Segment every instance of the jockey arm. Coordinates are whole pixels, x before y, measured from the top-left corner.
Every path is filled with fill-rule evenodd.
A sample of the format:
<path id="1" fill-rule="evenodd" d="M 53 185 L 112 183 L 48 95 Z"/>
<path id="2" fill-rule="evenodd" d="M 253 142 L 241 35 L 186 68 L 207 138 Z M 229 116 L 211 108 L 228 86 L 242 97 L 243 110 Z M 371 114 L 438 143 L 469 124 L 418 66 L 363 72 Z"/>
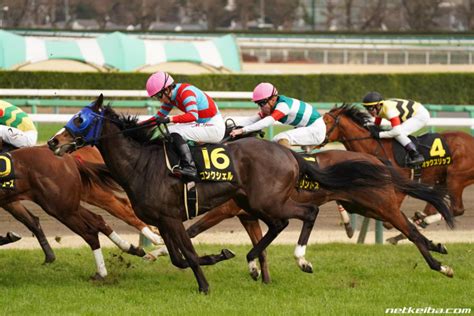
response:
<path id="1" fill-rule="evenodd" d="M 260 120 L 250 125 L 244 127 L 243 130 L 244 133 L 248 133 L 261 130 L 268 127 L 272 125 L 277 121 L 285 116 L 286 115 L 278 110 L 274 110 L 271 115 L 265 117 L 264 118 L 260 112 L 258 116 L 263 117 Z"/>
<path id="2" fill-rule="evenodd" d="M 379 137 L 382 138 L 394 138 L 402 134 L 400 118 L 397 116 L 389 120 L 391 121 L 392 129 L 388 131 L 386 131 L 380 132 Z M 377 123 L 377 119 L 376 118 L 376 123 Z M 376 124 L 379 125 L 381 125 L 380 124 Z"/>

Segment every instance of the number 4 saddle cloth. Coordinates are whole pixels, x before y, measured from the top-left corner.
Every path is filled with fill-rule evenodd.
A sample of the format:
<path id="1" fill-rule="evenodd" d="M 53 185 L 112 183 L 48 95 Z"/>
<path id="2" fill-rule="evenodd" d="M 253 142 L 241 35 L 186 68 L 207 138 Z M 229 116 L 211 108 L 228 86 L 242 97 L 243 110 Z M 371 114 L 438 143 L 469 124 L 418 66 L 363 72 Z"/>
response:
<path id="1" fill-rule="evenodd" d="M 12 158 L 11 158 L 10 154 L 6 153 L 7 154 L 0 154 L 0 188 L 3 189 L 9 189 L 11 190 L 15 189 L 15 178 Z"/>
<path id="2" fill-rule="evenodd" d="M 227 150 L 227 146 L 222 144 L 204 144 L 206 145 L 190 146 L 192 154 L 198 173 L 199 178 L 203 181 L 220 182 L 236 182 L 235 170 L 233 160 Z M 171 172 L 174 166 L 179 165 L 179 156 L 176 152 L 172 144 L 166 142 L 165 153 L 168 168 Z"/>
<path id="3" fill-rule="evenodd" d="M 453 159 L 452 158 L 450 149 L 442 136 L 437 133 L 428 133 L 417 137 L 409 136 L 419 151 L 425 159 L 420 168 L 426 168 L 436 166 L 443 166 L 451 164 Z M 393 139 L 392 144 L 393 152 L 395 160 L 400 167 L 410 167 L 407 165 L 408 153 L 399 142 Z"/>

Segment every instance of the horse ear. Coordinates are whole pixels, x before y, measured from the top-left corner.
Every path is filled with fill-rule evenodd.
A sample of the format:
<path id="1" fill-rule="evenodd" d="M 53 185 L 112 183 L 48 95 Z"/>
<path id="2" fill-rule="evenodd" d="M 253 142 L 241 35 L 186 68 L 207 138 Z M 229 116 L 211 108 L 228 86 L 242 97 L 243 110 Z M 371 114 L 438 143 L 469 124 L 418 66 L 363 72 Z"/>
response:
<path id="1" fill-rule="evenodd" d="M 94 103 L 94 108 L 97 112 L 98 111 L 101 109 L 103 102 L 103 95 L 102 92 Z"/>

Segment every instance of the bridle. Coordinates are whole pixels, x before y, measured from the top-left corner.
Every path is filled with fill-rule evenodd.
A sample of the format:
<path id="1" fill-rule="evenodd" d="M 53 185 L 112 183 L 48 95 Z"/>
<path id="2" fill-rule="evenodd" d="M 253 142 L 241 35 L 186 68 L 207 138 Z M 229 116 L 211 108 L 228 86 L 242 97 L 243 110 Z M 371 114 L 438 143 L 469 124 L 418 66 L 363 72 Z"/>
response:
<path id="1" fill-rule="evenodd" d="M 157 127 L 165 138 L 169 138 L 169 132 L 168 128 L 166 124 L 156 124 L 156 122 L 149 122 L 130 128 L 121 130 L 117 132 L 112 133 L 105 135 L 101 135 L 102 130 L 104 121 L 105 120 L 119 125 L 121 122 L 103 115 L 103 111 L 98 113 L 94 112 L 90 113 L 94 117 L 92 121 L 89 125 L 84 131 L 80 131 L 76 130 L 67 124 L 64 128 L 71 135 L 73 139 L 70 143 L 61 145 L 63 146 L 60 147 L 68 145 L 73 146 L 74 150 L 79 149 L 87 145 L 97 145 L 100 140 L 118 135 L 119 134 L 144 128 L 152 126 L 157 125 Z M 162 125 L 164 125 L 164 130 L 162 129 Z"/>
<path id="2" fill-rule="evenodd" d="M 341 115 L 340 114 L 336 115 L 330 111 L 324 114 L 329 116 L 333 119 L 334 123 L 333 124 L 326 133 L 325 139 L 321 145 L 322 146 L 326 145 L 329 141 L 330 136 L 339 124 Z M 372 140 L 376 140 L 378 144 L 381 148 L 386 158 L 387 157 L 388 157 L 384 147 L 381 142 L 380 139 L 375 139 L 371 136 L 367 136 L 365 137 L 360 137 L 348 138 L 342 137 L 339 141 L 344 144 L 349 142 L 356 141 L 372 139 Z"/>

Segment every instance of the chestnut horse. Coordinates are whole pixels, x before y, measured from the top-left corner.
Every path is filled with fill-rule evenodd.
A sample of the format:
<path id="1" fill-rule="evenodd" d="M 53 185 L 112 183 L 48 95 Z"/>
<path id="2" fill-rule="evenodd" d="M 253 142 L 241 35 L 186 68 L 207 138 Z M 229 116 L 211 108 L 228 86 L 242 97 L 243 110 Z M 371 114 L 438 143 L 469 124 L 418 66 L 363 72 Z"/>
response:
<path id="1" fill-rule="evenodd" d="M 366 189 L 364 195 L 366 194 L 371 198 L 359 199 L 354 196 L 348 196 L 342 203 L 350 213 L 358 213 L 364 216 L 379 219 L 391 217 L 391 214 L 401 214 L 399 207 L 400 201 L 406 194 L 418 199 L 432 203 L 438 207 L 449 218 L 449 214 L 446 205 L 440 205 L 440 193 L 423 185 L 403 178 L 392 168 L 393 193 L 370 188 Z M 200 219 L 187 229 L 188 235 L 192 238 L 223 220 L 236 216 L 246 221 L 247 231 L 252 230 L 252 234 L 249 235 L 254 245 L 262 236 L 261 230 L 257 220 L 241 210 L 235 203 L 231 201 L 203 215 Z M 366 160 L 372 163 L 382 165 L 381 161 L 374 156 L 369 154 L 338 150 L 329 150 L 313 154 L 314 159 L 324 168 L 346 160 Z M 305 245 L 298 243 L 294 255 L 300 269 L 305 272 L 312 272 L 312 264 L 304 259 Z M 324 190 L 318 190 L 313 193 L 312 200 L 319 206 L 327 201 L 339 200 L 340 196 Z M 446 248 L 440 244 L 434 244 L 430 241 L 426 241 L 429 250 L 447 254 Z M 269 274 L 267 264 L 261 261 L 262 281 L 269 282 Z M 410 229 L 414 228 L 412 224 L 408 224 L 409 230 L 401 230 L 414 241 L 420 237 L 410 234 Z"/>
<path id="2" fill-rule="evenodd" d="M 101 279 L 107 275 L 106 269 L 98 237 L 100 231 L 112 240 L 119 248 L 128 253 L 139 256 L 144 256 L 145 252 L 141 248 L 133 246 L 129 242 L 124 240 L 106 224 L 102 217 L 91 212 L 79 204 L 82 197 L 83 188 L 98 186 L 109 189 L 114 186 L 107 169 L 103 165 L 93 164 L 85 162 L 80 163 L 71 154 L 64 157 L 55 157 L 48 148 L 43 146 L 17 149 L 9 153 L 11 157 L 11 166 L 6 167 L 3 171 L 14 170 L 15 180 L 15 189 L 4 189 L 0 191 L 0 205 L 20 205 L 18 201 L 25 200 L 31 200 L 41 206 L 43 210 L 60 221 L 70 229 L 79 235 L 88 243 L 92 250 L 95 258 L 97 270 L 94 278 Z M 87 201 L 92 201 L 90 192 L 83 197 Z M 84 183 L 86 174 L 90 182 Z"/>
<path id="3" fill-rule="evenodd" d="M 296 153 L 275 143 L 253 138 L 247 138 L 227 144 L 225 148 L 227 157 L 234 162 L 236 183 L 219 182 L 215 183 L 203 182 L 196 183 L 201 204 L 200 212 L 204 213 L 232 199 L 239 207 L 264 221 L 269 230 L 247 256 L 250 270 L 256 270 L 255 260 L 288 224 L 289 218 L 298 218 L 304 223 L 298 244 L 305 245 L 308 240 L 319 210 L 311 192 L 303 192 L 296 188 L 297 181 L 303 174 L 313 181 L 317 181 L 321 189 L 327 191 L 326 197 L 320 197 L 324 201 L 333 194 L 338 195 L 338 200 L 345 201 L 355 199 L 360 204 L 369 197 L 365 192 L 367 188 L 375 188 L 383 192 L 382 197 L 386 195 L 393 197 L 393 186 L 388 187 L 394 179 L 386 166 L 372 164 L 365 161 L 344 161 L 323 169 L 309 163 Z M 146 145 L 149 137 L 144 138 L 144 125 L 137 126 L 136 118 L 121 118 L 109 107 L 102 108 L 103 98 L 101 94 L 98 99 L 75 115 L 64 128 L 47 142 L 50 147 L 58 156 L 86 145 L 97 145 L 107 166 L 117 182 L 125 189 L 139 218 L 158 227 L 168 249 L 173 264 L 181 268 L 191 267 L 195 275 L 200 291 L 207 293 L 209 286 L 199 265 L 213 264 L 220 258 L 198 257 L 182 223 L 187 217 L 182 200 L 184 186 L 180 180 L 170 176 L 166 164 L 164 141 Z M 384 220 L 390 220 L 411 235 L 431 268 L 448 275 L 453 273 L 449 267 L 443 266 L 429 255 L 429 241 L 414 229 L 410 229 L 408 220 L 400 213 L 391 215 L 379 212 Z M 443 212 L 449 224 L 451 220 L 449 213 Z M 441 197 L 440 212 L 443 205 Z"/>
<path id="4" fill-rule="evenodd" d="M 462 195 L 465 188 L 474 183 L 474 138 L 465 132 L 457 131 L 439 133 L 441 137 L 445 140 L 450 149 L 452 157 L 452 163 L 448 165 L 436 166 L 422 168 L 421 175 L 421 181 L 427 184 L 446 189 L 451 201 L 450 206 L 450 210 L 454 216 L 459 216 L 463 214 L 465 209 L 462 199 Z M 323 118 L 326 124 L 327 128 L 326 142 L 340 141 L 347 150 L 368 153 L 373 155 L 383 160 L 388 160 L 402 173 L 408 177 L 411 175 L 411 170 L 407 168 L 402 168 L 397 165 L 394 159 L 392 148 L 392 139 L 384 139 L 376 140 L 372 137 L 366 125 L 369 121 L 371 117 L 368 113 L 348 104 L 339 107 L 335 107 L 325 114 Z M 423 212 L 426 216 L 436 214 L 436 210 L 428 203 Z M 442 219 L 440 216 L 434 215 L 434 218 Z"/>
<path id="5" fill-rule="evenodd" d="M 117 182 L 124 188 L 138 217 L 147 223 L 157 226 L 169 251 L 172 263 L 181 268 L 190 267 L 194 272 L 200 291 L 207 293 L 209 286 L 199 265 L 208 265 L 224 259 L 222 255 L 198 257 L 182 223 L 187 217 L 182 198 L 184 191 L 183 183 L 179 179 L 169 176 L 164 154 L 163 141 L 147 146 L 135 138 L 145 133 L 138 133 L 143 126 L 137 126 L 136 119 L 121 118 L 109 107 L 102 108 L 103 95 L 90 105 L 84 108 L 67 123 L 65 128 L 48 141 L 48 145 L 56 154 L 60 155 L 88 144 L 96 144 L 107 166 Z M 317 181 L 322 187 L 347 194 L 355 184 L 359 189 L 369 187 L 382 187 L 390 182 L 390 177 L 385 168 L 362 162 L 343 162 L 323 170 L 307 162 L 299 156 L 277 144 L 252 138 L 237 141 L 226 145 L 226 154 L 234 163 L 235 182 L 204 182 L 196 184 L 201 204 L 200 212 L 203 213 L 233 199 L 241 208 L 263 220 L 269 228 L 266 234 L 247 256 L 250 270 L 255 260 L 288 224 L 288 219 L 294 217 L 304 221 L 301 238 L 308 239 L 319 209 L 311 202 L 296 202 L 291 197 L 296 191 L 295 187 L 301 172 L 305 173 L 310 180 Z M 275 173 L 279 175 L 277 179 L 273 178 Z"/>
<path id="6" fill-rule="evenodd" d="M 131 226 L 136 228 L 150 240 L 155 244 L 162 244 L 162 240 L 156 233 L 152 232 L 148 226 L 136 217 L 127 198 L 119 197 L 114 192 L 121 189 L 118 185 L 110 181 L 105 182 L 98 179 L 96 175 L 92 172 L 93 168 L 82 168 L 83 162 L 104 164 L 102 158 L 97 150 L 92 147 L 86 147 L 72 154 L 76 159 L 76 164 L 81 177 L 81 200 L 105 210 L 112 215 L 122 220 Z M 34 215 L 18 201 L 11 203 L 0 205 L 15 218 L 21 222 L 34 234 L 43 250 L 45 257 L 45 263 L 49 263 L 55 261 L 55 256 L 41 227 L 38 217 Z M 67 167 L 66 164 L 59 170 Z M 49 154 L 49 150 L 43 153 Z"/>

